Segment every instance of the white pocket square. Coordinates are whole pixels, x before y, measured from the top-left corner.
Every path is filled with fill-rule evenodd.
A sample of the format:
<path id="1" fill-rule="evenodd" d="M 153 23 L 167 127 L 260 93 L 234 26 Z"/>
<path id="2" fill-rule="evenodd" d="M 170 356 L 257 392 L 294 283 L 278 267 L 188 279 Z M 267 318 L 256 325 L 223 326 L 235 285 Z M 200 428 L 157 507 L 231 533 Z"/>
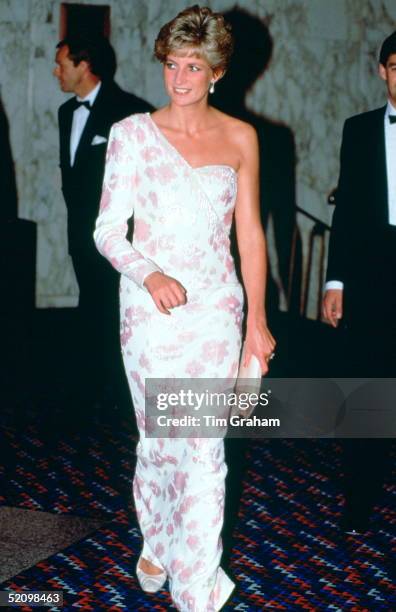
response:
<path id="1" fill-rule="evenodd" d="M 107 142 L 107 139 L 104 137 L 99 135 L 95 135 L 91 142 L 91 145 L 97 145 L 102 144 Z"/>

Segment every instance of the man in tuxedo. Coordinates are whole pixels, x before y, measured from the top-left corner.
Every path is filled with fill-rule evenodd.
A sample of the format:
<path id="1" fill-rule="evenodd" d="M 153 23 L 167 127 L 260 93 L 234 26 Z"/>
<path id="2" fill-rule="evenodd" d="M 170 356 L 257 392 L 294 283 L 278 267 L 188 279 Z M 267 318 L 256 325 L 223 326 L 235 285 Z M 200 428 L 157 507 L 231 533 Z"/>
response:
<path id="1" fill-rule="evenodd" d="M 384 107 L 352 117 L 345 122 L 342 141 L 340 173 L 330 239 L 327 278 L 323 303 L 323 316 L 336 328 L 341 319 L 345 326 L 349 349 L 345 375 L 366 378 L 396 377 L 396 31 L 382 43 L 379 60 L 379 74 L 386 84 L 389 102 Z M 347 533 L 364 533 L 369 527 L 369 518 L 373 507 L 380 494 L 388 461 L 390 440 L 383 438 L 371 439 L 349 439 L 343 441 L 345 482 L 345 509 L 342 526 Z"/>
<path id="2" fill-rule="evenodd" d="M 60 163 L 63 193 L 67 209 L 68 246 L 79 288 L 79 308 L 81 328 L 79 339 L 83 346 L 83 352 L 79 351 L 80 360 L 76 369 L 80 377 L 77 394 L 80 403 L 84 408 L 108 401 L 116 403 L 120 400 L 113 397 L 114 381 L 122 379 L 121 388 L 125 383 L 118 342 L 118 274 L 98 252 L 93 241 L 93 232 L 100 201 L 108 136 L 112 124 L 133 113 L 151 111 L 152 107 L 143 100 L 122 90 L 113 80 L 116 64 L 114 51 L 106 39 L 75 36 L 60 41 L 57 45 L 54 74 L 58 79 L 61 90 L 76 95 L 59 107 L 60 153 Z M 120 390 L 116 383 L 116 394 Z"/>

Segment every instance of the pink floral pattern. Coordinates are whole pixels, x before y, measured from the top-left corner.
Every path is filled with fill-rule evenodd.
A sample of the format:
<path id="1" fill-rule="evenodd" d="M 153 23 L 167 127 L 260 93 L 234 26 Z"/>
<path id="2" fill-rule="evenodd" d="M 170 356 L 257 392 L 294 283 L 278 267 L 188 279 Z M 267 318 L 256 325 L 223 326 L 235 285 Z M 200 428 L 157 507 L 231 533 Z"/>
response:
<path id="1" fill-rule="evenodd" d="M 121 310 L 121 346 L 140 434 L 133 490 L 137 515 L 143 536 L 143 556 L 166 570 L 169 576 L 172 599 L 177 609 L 192 612 L 213 612 L 219 609 L 232 591 L 233 583 L 219 566 L 222 549 L 220 535 L 223 519 L 226 469 L 223 440 L 218 438 L 149 438 L 151 424 L 145 419 L 145 380 L 154 377 L 168 381 L 177 378 L 231 378 L 236 376 L 240 352 L 243 293 L 238 281 L 230 251 L 229 235 L 237 190 L 237 175 L 229 166 L 205 166 L 193 169 L 164 137 L 149 115 L 134 115 L 113 126 L 109 142 L 102 200 L 94 238 L 99 250 L 121 274 L 120 306 Z M 187 305 L 172 310 L 170 317 L 159 313 L 144 286 L 146 275 L 159 270 L 177 279 L 187 290 Z M 134 214 L 134 233 L 132 245 L 126 238 L 128 218 Z"/>
<path id="2" fill-rule="evenodd" d="M 151 236 L 151 232 L 150 225 L 147 223 L 142 219 L 136 219 L 134 229 L 134 235 L 136 239 L 143 242 L 147 241 L 150 237 Z"/>
<path id="3" fill-rule="evenodd" d="M 209 361 L 217 365 L 221 365 L 224 361 L 224 359 L 229 353 L 227 349 L 229 342 L 226 340 L 220 341 L 212 340 L 208 342 L 205 342 L 202 346 L 201 358 L 204 362 Z"/>
<path id="4" fill-rule="evenodd" d="M 195 378 L 202 377 L 202 375 L 205 371 L 205 367 L 202 361 L 193 360 L 186 365 L 185 371 L 191 378 Z"/>

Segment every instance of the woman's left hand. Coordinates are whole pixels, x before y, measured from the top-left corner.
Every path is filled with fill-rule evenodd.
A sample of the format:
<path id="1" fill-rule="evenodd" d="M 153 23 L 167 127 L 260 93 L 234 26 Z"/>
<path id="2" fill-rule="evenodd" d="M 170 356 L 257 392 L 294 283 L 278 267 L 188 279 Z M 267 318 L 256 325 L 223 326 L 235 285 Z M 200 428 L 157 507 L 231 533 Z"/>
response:
<path id="1" fill-rule="evenodd" d="M 247 326 L 245 344 L 246 349 L 245 356 L 245 365 L 247 366 L 252 355 L 255 355 L 259 361 L 263 375 L 267 373 L 269 368 L 269 361 L 273 358 L 276 342 L 266 324 L 265 321 L 255 322 L 249 322 L 248 319 Z"/>

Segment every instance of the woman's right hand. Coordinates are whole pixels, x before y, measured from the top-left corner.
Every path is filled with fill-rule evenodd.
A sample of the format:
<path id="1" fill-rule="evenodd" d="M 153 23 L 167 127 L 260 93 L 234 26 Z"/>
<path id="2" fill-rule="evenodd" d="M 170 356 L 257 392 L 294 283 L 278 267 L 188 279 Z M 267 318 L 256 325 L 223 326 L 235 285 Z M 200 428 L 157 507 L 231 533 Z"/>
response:
<path id="1" fill-rule="evenodd" d="M 144 285 L 150 294 L 157 308 L 161 313 L 170 315 L 171 313 L 169 309 L 186 304 L 187 300 L 186 296 L 187 294 L 186 289 L 175 279 L 160 272 L 156 271 L 148 275 L 144 281 Z"/>

